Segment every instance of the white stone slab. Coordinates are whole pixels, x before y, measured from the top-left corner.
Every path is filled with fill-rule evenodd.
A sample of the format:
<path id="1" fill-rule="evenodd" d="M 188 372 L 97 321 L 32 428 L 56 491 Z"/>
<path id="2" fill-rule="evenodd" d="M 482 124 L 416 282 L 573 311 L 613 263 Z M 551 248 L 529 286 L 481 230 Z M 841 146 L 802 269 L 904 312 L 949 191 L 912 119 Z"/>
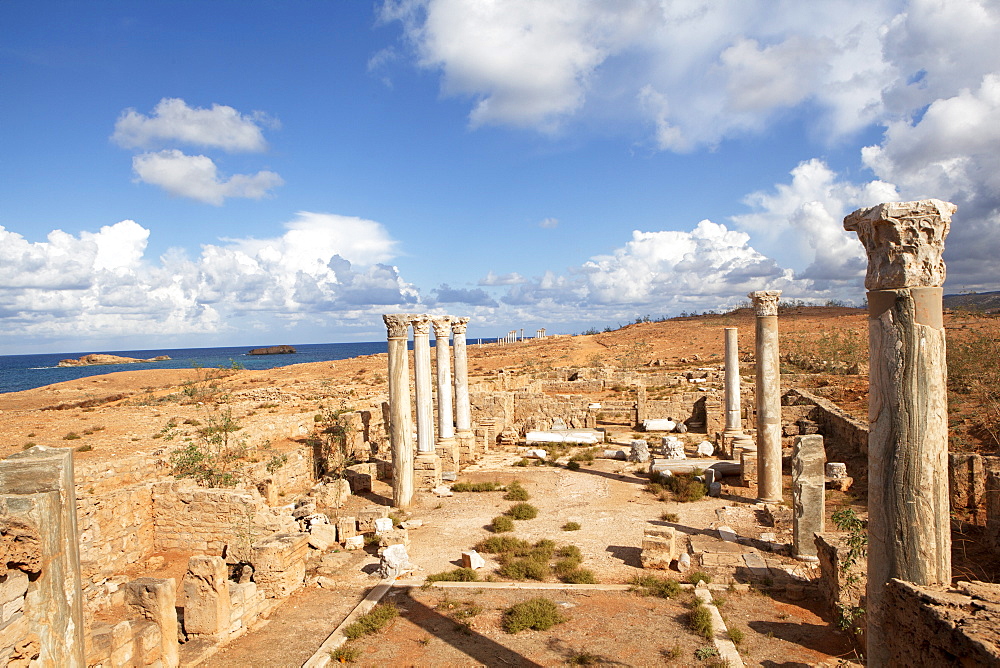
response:
<path id="1" fill-rule="evenodd" d="M 586 444 L 595 444 L 603 442 L 604 438 L 603 432 L 595 430 L 577 429 L 575 430 L 561 430 L 531 431 L 526 434 L 525 438 L 525 442 L 529 444 L 534 443 L 563 443 Z"/>
<path id="2" fill-rule="evenodd" d="M 676 426 L 674 421 L 667 419 L 647 419 L 643 421 L 643 429 L 646 431 L 673 431 Z"/>
<path id="3" fill-rule="evenodd" d="M 766 577 L 770 574 L 763 557 L 756 553 L 747 553 L 743 555 L 743 559 L 752 574 L 757 577 Z"/>

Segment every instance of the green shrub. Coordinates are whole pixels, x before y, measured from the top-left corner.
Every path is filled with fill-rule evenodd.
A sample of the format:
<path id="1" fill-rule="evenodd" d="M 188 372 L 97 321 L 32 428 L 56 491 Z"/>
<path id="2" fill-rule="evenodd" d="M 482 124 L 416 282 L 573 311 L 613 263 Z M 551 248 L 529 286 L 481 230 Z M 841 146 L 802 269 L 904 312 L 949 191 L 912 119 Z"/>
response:
<path id="1" fill-rule="evenodd" d="M 542 631 L 548 630 L 557 624 L 564 622 L 566 618 L 560 614 L 555 604 L 550 600 L 542 597 L 538 597 L 517 604 L 505 610 L 502 617 L 502 626 L 506 632 L 514 634 L 526 629 L 532 629 Z"/>
<path id="2" fill-rule="evenodd" d="M 538 514 L 538 509 L 533 505 L 526 503 L 517 503 L 509 508 L 504 514 L 516 520 L 527 520 L 534 519 Z"/>
<path id="3" fill-rule="evenodd" d="M 675 598 L 680 594 L 682 590 L 679 583 L 675 580 L 671 578 L 663 578 L 651 575 L 637 575 L 631 580 L 632 590 L 645 595 L 669 599 Z"/>
<path id="4" fill-rule="evenodd" d="M 699 581 L 703 581 L 707 584 L 712 582 L 712 576 L 702 571 L 696 571 L 688 575 L 685 579 L 688 583 L 696 585 Z"/>
<path id="5" fill-rule="evenodd" d="M 715 657 L 719 656 L 718 650 L 713 646 L 709 646 L 707 647 L 703 647 L 695 650 L 695 658 L 702 661 Z"/>
<path id="6" fill-rule="evenodd" d="M 711 613 L 707 607 L 699 603 L 688 612 L 688 624 L 692 631 L 705 638 L 711 640 L 713 637 L 714 632 Z"/>
<path id="7" fill-rule="evenodd" d="M 571 461 L 567 463 L 567 469 L 573 471 L 577 471 L 581 468 L 581 464 L 577 461 Z"/>
<path id="8" fill-rule="evenodd" d="M 342 646 L 330 652 L 330 657 L 333 662 L 346 663 L 354 663 L 362 656 L 362 652 L 359 648 L 343 645 Z"/>
<path id="9" fill-rule="evenodd" d="M 509 532 L 514 530 L 514 522 L 510 517 L 503 515 L 493 518 L 489 529 L 495 533 L 500 533 Z"/>
<path id="10" fill-rule="evenodd" d="M 526 458 L 522 458 L 522 459 L 515 463 L 514 466 L 521 467 L 525 467 L 529 466 L 529 462 Z"/>
<path id="11" fill-rule="evenodd" d="M 515 580 L 529 580 L 543 581 L 547 578 L 549 571 L 547 560 L 543 560 L 529 557 L 527 558 L 516 558 L 503 565 L 497 572 L 501 576 Z"/>
<path id="12" fill-rule="evenodd" d="M 85 444 L 76 448 L 77 453 L 78 452 L 87 452 L 93 450 L 93 446 L 90 444 Z"/>
<path id="13" fill-rule="evenodd" d="M 661 515 L 661 520 L 667 522 L 675 523 L 679 521 L 679 515 L 674 512 L 666 512 Z"/>
<path id="14" fill-rule="evenodd" d="M 377 632 L 386 626 L 392 620 L 399 615 L 399 610 L 394 604 L 388 603 L 384 603 L 375 606 L 371 611 L 361 616 L 353 623 L 347 626 L 344 630 L 345 636 L 350 639 L 354 639 Z"/>
<path id="15" fill-rule="evenodd" d="M 503 487 L 500 483 L 493 481 L 472 483 L 462 482 L 456 483 L 451 486 L 451 491 L 456 492 L 483 492 L 502 491 Z"/>
<path id="16" fill-rule="evenodd" d="M 729 638 L 734 644 L 738 645 L 742 643 L 745 638 L 745 633 L 741 630 L 736 628 L 728 629 L 728 634 Z"/>
<path id="17" fill-rule="evenodd" d="M 476 544 L 474 548 L 477 552 L 492 554 L 500 554 L 509 553 L 520 550 L 527 550 L 531 548 L 531 544 L 521 539 L 511 536 L 495 536 L 483 540 Z"/>
<path id="18" fill-rule="evenodd" d="M 441 581 L 468 582 L 478 581 L 479 577 L 474 569 L 464 568 L 457 568 L 453 570 L 430 575 L 426 576 L 426 582 L 431 583 Z"/>
<path id="19" fill-rule="evenodd" d="M 580 523 L 573 521 L 571 521 L 566 523 L 561 527 L 563 531 L 577 531 L 582 528 Z"/>
<path id="20" fill-rule="evenodd" d="M 82 438 L 78 433 L 70 431 L 61 438 L 64 440 L 76 440 Z"/>
<path id="21" fill-rule="evenodd" d="M 582 561 L 583 557 L 579 548 L 574 545 L 566 545 L 555 551 L 556 556 L 563 558 L 574 559 L 578 561 Z"/>
<path id="22" fill-rule="evenodd" d="M 507 491 L 503 498 L 510 501 L 525 501 L 529 500 L 530 496 L 526 489 L 517 481 L 515 481 L 506 487 Z"/>
<path id="23" fill-rule="evenodd" d="M 678 474 L 672 476 L 661 478 L 661 485 L 670 491 L 675 501 L 683 502 L 692 502 L 697 501 L 703 498 L 707 492 L 707 487 L 702 483 L 694 479 L 694 474 Z"/>
<path id="24" fill-rule="evenodd" d="M 604 662 L 599 655 L 592 654 L 586 651 L 581 651 L 570 656 L 567 660 L 567 664 L 572 665 L 596 665 Z"/>
<path id="25" fill-rule="evenodd" d="M 590 569 L 575 568 L 558 576 L 561 581 L 568 584 L 596 584 L 597 582 L 595 575 Z"/>

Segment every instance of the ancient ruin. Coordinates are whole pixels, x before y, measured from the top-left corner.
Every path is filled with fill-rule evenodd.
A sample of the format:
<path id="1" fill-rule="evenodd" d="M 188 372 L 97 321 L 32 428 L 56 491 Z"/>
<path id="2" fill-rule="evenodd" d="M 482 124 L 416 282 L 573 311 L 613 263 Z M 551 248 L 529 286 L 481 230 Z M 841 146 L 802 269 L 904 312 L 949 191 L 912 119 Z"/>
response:
<path id="1" fill-rule="evenodd" d="M 758 495 L 760 501 L 767 503 L 780 503 L 782 499 L 781 482 L 781 422 L 780 369 L 778 343 L 778 327 L 777 320 L 780 291 L 755 291 L 748 295 L 752 300 L 756 315 L 755 345 L 756 361 L 756 385 L 757 473 Z"/>

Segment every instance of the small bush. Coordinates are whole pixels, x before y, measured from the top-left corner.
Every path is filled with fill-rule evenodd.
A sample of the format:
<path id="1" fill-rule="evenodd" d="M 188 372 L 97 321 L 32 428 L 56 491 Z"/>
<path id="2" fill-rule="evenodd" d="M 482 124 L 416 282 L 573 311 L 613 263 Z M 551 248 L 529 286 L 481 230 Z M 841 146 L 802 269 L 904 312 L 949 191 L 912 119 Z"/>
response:
<path id="1" fill-rule="evenodd" d="M 538 509 L 533 505 L 526 503 L 519 503 L 510 507 L 504 514 L 516 520 L 528 520 L 536 518 L 538 514 Z"/>
<path id="2" fill-rule="evenodd" d="M 692 631 L 701 636 L 707 639 L 712 639 L 714 632 L 711 613 L 707 607 L 699 603 L 688 613 L 688 624 Z"/>
<path id="3" fill-rule="evenodd" d="M 359 648 L 343 645 L 342 646 L 330 652 L 330 657 L 332 661 L 342 663 L 354 663 L 361 658 L 362 652 Z"/>
<path id="4" fill-rule="evenodd" d="M 441 581 L 464 582 L 471 582 L 479 580 L 478 574 L 473 569 L 465 567 L 426 576 L 426 582 L 431 583 Z"/>
<path id="5" fill-rule="evenodd" d="M 668 522 L 675 523 L 679 521 L 679 515 L 674 512 L 666 512 L 661 515 L 661 520 Z"/>
<path id="6" fill-rule="evenodd" d="M 650 482 L 645 486 L 645 490 L 655 495 L 658 495 L 664 491 L 664 486 L 658 482 Z"/>
<path id="7" fill-rule="evenodd" d="M 451 486 L 451 490 L 454 492 L 482 492 L 503 491 L 503 486 L 496 482 L 492 481 L 486 482 L 469 483 L 465 482 L 456 483 Z"/>
<path id="8" fill-rule="evenodd" d="M 663 578 L 651 575 L 639 575 L 634 577 L 631 583 L 633 591 L 637 591 L 643 595 L 654 596 L 667 599 L 671 599 L 676 597 L 680 594 L 682 590 L 679 583 L 675 580 L 670 578 Z"/>
<path id="9" fill-rule="evenodd" d="M 696 571 L 686 576 L 686 581 L 691 584 L 697 585 L 698 581 L 703 581 L 707 584 L 712 582 L 712 576 L 702 571 Z"/>
<path id="10" fill-rule="evenodd" d="M 530 496 L 526 489 L 517 481 L 515 481 L 506 487 L 507 491 L 503 498 L 510 501 L 525 501 L 529 500 Z"/>
<path id="11" fill-rule="evenodd" d="M 670 491 L 675 500 L 681 502 L 693 502 L 701 499 L 707 494 L 707 487 L 702 483 L 694 479 L 694 474 L 679 474 L 660 479 L 662 486 Z"/>
<path id="12" fill-rule="evenodd" d="M 574 559 L 578 561 L 582 561 L 583 557 L 579 548 L 575 545 L 566 545 L 555 551 L 556 556 L 563 558 Z"/>
<path id="13" fill-rule="evenodd" d="M 521 539 L 511 536 L 495 536 L 483 540 L 476 544 L 474 548 L 477 552 L 492 554 L 501 554 L 514 552 L 520 550 L 527 550 L 531 548 L 531 544 Z"/>
<path id="14" fill-rule="evenodd" d="M 593 572 L 589 569 L 575 568 L 559 576 L 560 581 L 569 584 L 596 584 L 597 580 Z"/>
<path id="15" fill-rule="evenodd" d="M 521 467 L 525 467 L 529 466 L 529 462 L 526 458 L 522 458 L 522 459 L 515 463 L 514 462 L 514 466 Z"/>
<path id="16" fill-rule="evenodd" d="M 561 527 L 563 531 L 577 531 L 582 528 L 580 523 L 573 521 L 571 521 L 566 523 Z"/>
<path id="17" fill-rule="evenodd" d="M 93 446 L 90 444 L 85 444 L 76 448 L 77 453 L 78 452 L 87 452 L 93 450 Z"/>
<path id="18" fill-rule="evenodd" d="M 344 634 L 350 639 L 354 639 L 377 632 L 386 626 L 392 620 L 399 615 L 399 610 L 394 604 L 388 603 L 384 603 L 375 606 L 371 611 L 359 617 L 357 621 L 347 626 L 344 630 Z"/>
<path id="19" fill-rule="evenodd" d="M 64 440 L 76 440 L 81 438 L 80 434 L 71 431 L 66 434 L 61 438 Z"/>
<path id="20" fill-rule="evenodd" d="M 526 629 L 544 631 L 567 620 L 564 616 L 560 614 L 555 604 L 547 598 L 538 597 L 517 604 L 505 610 L 502 619 L 502 624 L 505 631 L 514 634 Z"/>
<path id="21" fill-rule="evenodd" d="M 573 471 L 577 471 L 581 468 L 581 464 L 577 461 L 569 461 L 566 466 L 567 469 Z"/>
<path id="22" fill-rule="evenodd" d="M 728 629 L 728 634 L 729 638 L 734 644 L 738 645 L 742 643 L 745 637 L 744 631 L 736 628 Z"/>
<path id="23" fill-rule="evenodd" d="M 496 533 L 510 532 L 514 530 L 514 522 L 510 517 L 503 515 L 492 518 L 493 519 L 490 526 L 490 530 Z"/>
<path id="24" fill-rule="evenodd" d="M 535 558 L 518 558 L 510 561 L 501 567 L 497 572 L 501 576 L 515 580 L 529 580 L 543 581 L 547 578 L 549 571 L 547 560 L 534 559 Z"/>
<path id="25" fill-rule="evenodd" d="M 702 661 L 715 657 L 719 656 L 719 653 L 716 647 L 711 646 L 703 647 L 695 650 L 695 658 Z"/>
<path id="26" fill-rule="evenodd" d="M 603 662 L 601 656 L 582 651 L 574 654 L 569 658 L 567 660 L 567 664 L 572 665 L 595 665 Z"/>

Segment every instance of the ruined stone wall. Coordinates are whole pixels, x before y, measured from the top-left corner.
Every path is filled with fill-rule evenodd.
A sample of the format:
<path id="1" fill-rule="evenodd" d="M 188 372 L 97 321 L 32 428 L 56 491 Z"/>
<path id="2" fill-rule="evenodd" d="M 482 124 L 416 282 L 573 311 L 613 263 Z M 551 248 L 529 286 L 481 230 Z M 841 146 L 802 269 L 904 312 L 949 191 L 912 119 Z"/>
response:
<path id="1" fill-rule="evenodd" d="M 483 391 L 477 384 L 476 389 L 470 391 L 470 401 L 472 420 L 474 424 L 485 418 L 490 418 L 496 420 L 496 425 L 493 430 L 495 434 L 510 427 L 514 420 L 514 393 L 506 391 Z"/>
<path id="2" fill-rule="evenodd" d="M 892 612 L 892 631 L 884 634 L 893 665 L 914 667 L 963 666 L 1000 666 L 1000 585 L 977 582 L 959 582 L 955 589 L 942 586 L 920 586 L 894 579 L 887 584 L 886 604 Z"/>
<path id="3" fill-rule="evenodd" d="M 246 490 L 202 488 L 189 481 L 172 481 L 152 484 L 154 534 L 153 551 L 185 550 L 212 556 L 233 556 L 242 561 L 250 545 L 261 536 L 280 531 L 296 531 L 298 526 L 288 512 L 270 508 L 256 490 Z"/>
<path id="4" fill-rule="evenodd" d="M 588 399 L 579 395 L 554 397 L 539 393 L 517 392 L 514 396 L 514 411 L 512 427 L 521 435 L 531 430 L 545 430 L 550 429 L 554 418 L 561 418 L 569 428 L 586 428 L 586 422 Z"/>
<path id="5" fill-rule="evenodd" d="M 824 434 L 829 461 L 850 458 L 859 455 L 867 457 L 868 447 L 868 429 L 867 422 L 854 418 L 831 401 L 800 388 L 791 388 L 784 394 L 783 405 L 792 411 L 794 406 L 815 406 L 806 411 L 806 417 L 819 425 L 819 433 Z"/>
<path id="6" fill-rule="evenodd" d="M 546 392 L 570 394 L 602 392 L 605 388 L 606 382 L 602 380 L 586 380 L 560 381 L 542 381 L 536 384 L 540 391 Z"/>

